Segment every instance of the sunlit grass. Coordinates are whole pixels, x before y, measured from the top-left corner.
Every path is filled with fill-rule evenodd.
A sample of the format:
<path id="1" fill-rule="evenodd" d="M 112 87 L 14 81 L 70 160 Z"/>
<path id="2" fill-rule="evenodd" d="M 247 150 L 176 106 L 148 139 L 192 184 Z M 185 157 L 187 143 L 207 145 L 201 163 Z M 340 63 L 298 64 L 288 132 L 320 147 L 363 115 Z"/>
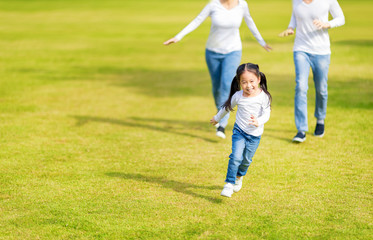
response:
<path id="1" fill-rule="evenodd" d="M 370 1 L 339 1 L 346 15 L 346 25 L 330 31 L 332 42 L 332 58 L 329 81 L 329 98 L 325 137 L 320 139 L 312 136 L 315 121 L 313 116 L 314 90 L 310 78 L 309 105 L 309 122 L 311 129 L 304 144 L 291 144 L 295 131 L 293 116 L 294 70 L 292 59 L 292 38 L 280 39 L 276 35 L 288 26 L 291 1 L 257 1 L 248 3 L 257 26 L 274 51 L 266 54 L 243 24 L 241 31 L 244 47 L 243 62 L 256 62 L 267 76 L 273 99 L 271 119 L 267 124 L 257 153 L 245 179 L 243 189 L 230 199 L 221 198 L 219 194 L 224 183 L 230 146 L 230 134 L 234 119 L 233 113 L 227 130 L 228 140 L 220 140 L 215 137 L 213 128 L 207 123 L 215 112 L 212 99 L 210 81 L 204 61 L 204 45 L 209 31 L 209 20 L 174 46 L 164 47 L 162 42 L 173 36 L 198 14 L 206 2 L 202 0 L 184 1 L 83 1 L 29 1 L 0 1 L 0 135 L 0 239 L 268 239 L 370 239 L 372 234 L 372 118 L 372 76 L 372 20 L 368 17 L 373 7 Z"/>

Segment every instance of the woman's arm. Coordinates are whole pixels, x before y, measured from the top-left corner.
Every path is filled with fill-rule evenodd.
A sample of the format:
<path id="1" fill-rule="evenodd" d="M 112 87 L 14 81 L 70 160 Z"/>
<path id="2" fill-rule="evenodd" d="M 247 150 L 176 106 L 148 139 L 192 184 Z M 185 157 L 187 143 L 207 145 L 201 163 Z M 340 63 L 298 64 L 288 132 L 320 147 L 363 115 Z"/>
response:
<path id="1" fill-rule="evenodd" d="M 256 26 L 254 21 L 250 14 L 249 9 L 246 2 L 243 3 L 245 3 L 244 10 L 244 17 L 243 15 L 246 24 L 251 32 L 255 38 L 259 43 L 266 51 L 270 51 L 272 48 L 265 42 Z"/>
<path id="2" fill-rule="evenodd" d="M 211 9 L 212 4 L 207 4 L 197 17 L 185 27 L 182 31 L 178 33 L 175 37 L 168 40 L 163 43 L 164 45 L 168 45 L 172 43 L 175 43 L 181 40 L 184 36 L 188 34 L 194 30 L 199 26 L 200 26 L 203 21 L 210 15 Z"/>

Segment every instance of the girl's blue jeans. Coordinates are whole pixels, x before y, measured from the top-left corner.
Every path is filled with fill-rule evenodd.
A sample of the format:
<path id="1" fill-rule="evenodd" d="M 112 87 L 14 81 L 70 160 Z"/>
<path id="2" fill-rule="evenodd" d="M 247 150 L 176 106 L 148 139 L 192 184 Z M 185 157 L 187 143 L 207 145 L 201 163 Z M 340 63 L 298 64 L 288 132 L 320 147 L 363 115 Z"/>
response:
<path id="1" fill-rule="evenodd" d="M 327 102 L 328 94 L 327 87 L 328 73 L 330 61 L 330 54 L 324 55 L 320 55 L 312 54 L 300 51 L 294 51 L 293 55 L 294 59 L 296 77 L 295 100 L 295 107 L 294 111 L 295 115 L 295 123 L 298 131 L 308 131 L 307 106 L 307 102 L 308 80 L 310 69 L 311 67 L 313 74 L 313 80 L 315 85 L 316 95 L 316 99 L 314 116 L 318 119 L 325 119 L 326 115 Z"/>
<path id="2" fill-rule="evenodd" d="M 262 136 L 253 136 L 246 133 L 242 130 L 235 124 L 233 129 L 232 142 L 232 152 L 229 157 L 229 160 L 227 174 L 225 182 L 235 184 L 236 177 L 245 176 L 250 165 L 253 157 L 259 145 L 260 140 Z"/>
<path id="3" fill-rule="evenodd" d="M 231 85 L 233 79 L 236 74 L 236 70 L 240 63 L 242 54 L 242 51 L 235 51 L 225 54 L 217 53 L 206 49 L 205 55 L 206 61 L 209 71 L 212 82 L 212 91 L 216 107 L 219 111 L 221 107 L 228 99 Z M 228 123 L 229 114 L 227 114 L 219 123 L 221 127 L 226 127 Z"/>

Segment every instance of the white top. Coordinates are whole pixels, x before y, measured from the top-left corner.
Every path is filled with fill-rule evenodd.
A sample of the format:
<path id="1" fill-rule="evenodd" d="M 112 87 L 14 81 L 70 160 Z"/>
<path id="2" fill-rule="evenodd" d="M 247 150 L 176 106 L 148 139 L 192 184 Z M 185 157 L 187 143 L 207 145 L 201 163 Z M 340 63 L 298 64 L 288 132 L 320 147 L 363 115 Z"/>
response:
<path id="1" fill-rule="evenodd" d="M 346 22 L 341 8 L 336 0 L 313 0 L 310 4 L 306 4 L 303 0 L 293 0 L 293 8 L 292 15 L 289 26 L 294 29 L 296 28 L 296 35 L 294 43 L 293 51 L 303 51 L 312 54 L 325 55 L 331 53 L 330 46 L 330 41 L 328 33 L 328 29 L 321 29 L 319 31 L 313 23 L 313 20 L 317 19 L 323 22 L 328 22 L 332 28 L 340 26 Z M 329 11 L 334 19 L 329 21 L 328 17 Z"/>
<path id="2" fill-rule="evenodd" d="M 258 95 L 254 97 L 243 97 L 243 90 L 237 92 L 232 96 L 231 103 L 231 107 L 234 108 L 237 104 L 236 123 L 245 133 L 250 135 L 257 136 L 262 136 L 264 129 L 264 124 L 269 120 L 270 116 L 270 102 L 269 98 L 265 92 L 263 91 Z M 228 112 L 224 107 L 214 116 L 215 121 L 219 122 Z M 259 126 L 257 127 L 248 124 L 251 116 L 252 115 L 257 118 Z"/>
<path id="3" fill-rule="evenodd" d="M 207 17 L 211 16 L 211 27 L 208 39 L 206 45 L 206 49 L 219 53 L 226 54 L 235 51 L 242 50 L 242 46 L 239 29 L 243 17 L 248 27 L 258 42 L 264 47 L 266 44 L 259 32 L 251 16 L 250 15 L 248 6 L 246 0 L 239 0 L 237 6 L 229 10 L 222 5 L 219 0 L 213 0 L 209 3 L 208 3 L 198 16 L 179 33 L 174 37 L 179 40 L 180 40 L 186 35 L 196 29 Z"/>

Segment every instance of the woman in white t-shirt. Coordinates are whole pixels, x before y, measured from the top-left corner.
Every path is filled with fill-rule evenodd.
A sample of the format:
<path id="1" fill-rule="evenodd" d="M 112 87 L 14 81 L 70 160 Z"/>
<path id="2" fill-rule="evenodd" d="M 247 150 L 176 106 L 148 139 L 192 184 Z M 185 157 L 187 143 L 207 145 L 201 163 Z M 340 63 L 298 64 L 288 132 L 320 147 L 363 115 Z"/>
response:
<path id="1" fill-rule="evenodd" d="M 327 88 L 328 72 L 330 61 L 330 41 L 328 33 L 328 29 L 340 26 L 346 22 L 341 8 L 336 0 L 293 0 L 292 5 L 292 15 L 288 29 L 281 33 L 280 36 L 286 36 L 294 34 L 294 29 L 296 29 L 296 33 L 293 50 L 296 77 L 295 106 L 295 123 L 298 131 L 296 135 L 293 139 L 294 142 L 304 142 L 306 139 L 306 132 L 308 131 L 307 108 L 307 100 L 308 80 L 310 68 L 312 69 L 316 93 L 316 103 L 314 116 L 317 118 L 317 122 L 314 135 L 320 137 L 324 136 L 325 126 L 324 122 L 326 115 L 327 101 L 328 95 Z M 333 18 L 329 22 L 328 18 L 329 12 Z"/>
<path id="2" fill-rule="evenodd" d="M 205 54 L 206 60 L 212 82 L 212 90 L 217 110 L 219 110 L 228 97 L 231 83 L 237 68 L 241 61 L 242 51 L 242 46 L 239 29 L 243 18 L 251 32 L 259 43 L 265 50 L 270 51 L 271 47 L 266 44 L 259 32 L 249 12 L 248 6 L 245 0 L 213 0 L 208 3 L 197 17 L 179 33 L 173 38 L 172 38 L 163 43 L 167 45 L 180 41 L 183 37 L 197 28 L 207 17 L 211 17 L 211 27 L 208 39 L 206 45 L 206 50 Z M 229 113 L 224 118 L 220 120 L 216 135 L 221 138 L 225 138 L 224 130 L 228 123 Z"/>

